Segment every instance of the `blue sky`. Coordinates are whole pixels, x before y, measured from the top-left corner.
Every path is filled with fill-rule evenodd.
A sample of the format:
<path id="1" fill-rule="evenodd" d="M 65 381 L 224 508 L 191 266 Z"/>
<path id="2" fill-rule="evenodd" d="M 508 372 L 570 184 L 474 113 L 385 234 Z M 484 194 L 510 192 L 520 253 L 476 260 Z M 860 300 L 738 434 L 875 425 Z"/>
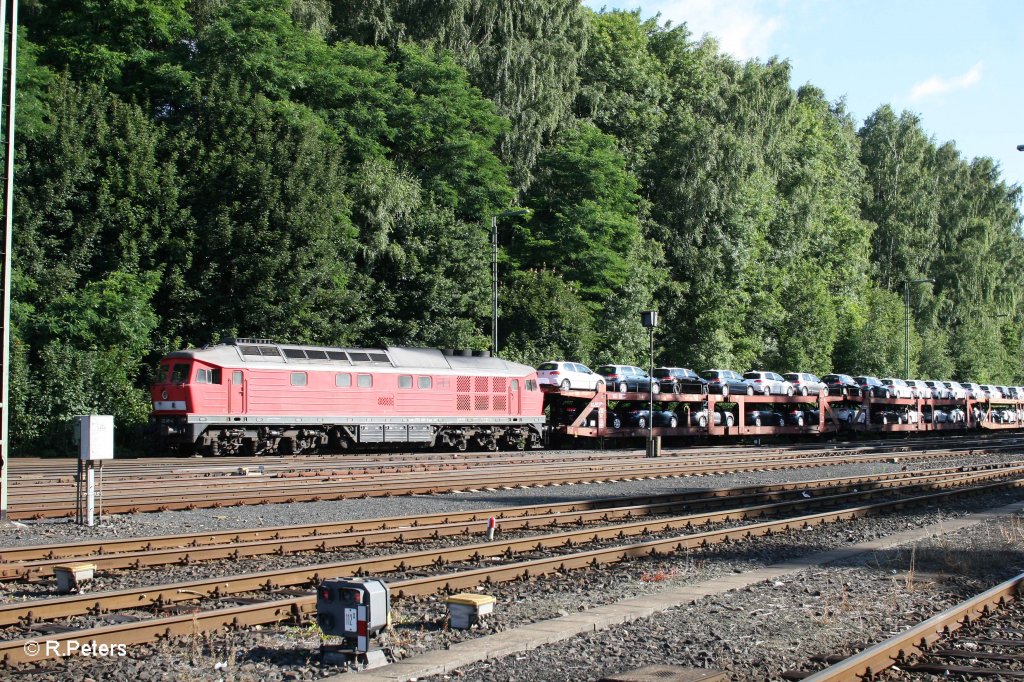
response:
<path id="1" fill-rule="evenodd" d="M 592 8 L 640 9 L 645 18 L 657 13 L 676 24 L 685 23 L 696 36 L 710 34 L 718 40 L 722 50 L 740 59 L 779 57 L 791 62 L 794 88 L 809 82 L 823 89 L 831 101 L 845 96 L 848 109 L 860 122 L 883 103 L 890 103 L 897 111 L 910 110 L 919 114 L 924 128 L 937 142 L 954 141 L 964 157 L 989 156 L 997 161 L 1007 182 L 1024 185 L 1024 153 L 1015 150 L 1024 140 L 1024 0 L 860 0 L 654 0 L 600 1 L 584 0 Z"/>

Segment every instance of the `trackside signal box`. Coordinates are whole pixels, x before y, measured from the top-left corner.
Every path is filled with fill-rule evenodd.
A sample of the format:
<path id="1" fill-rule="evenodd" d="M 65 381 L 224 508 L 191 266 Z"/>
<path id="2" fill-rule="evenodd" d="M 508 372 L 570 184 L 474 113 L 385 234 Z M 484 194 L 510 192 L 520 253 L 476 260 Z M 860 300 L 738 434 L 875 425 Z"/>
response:
<path id="1" fill-rule="evenodd" d="M 390 598 L 387 584 L 378 579 L 360 578 L 336 578 L 323 581 L 318 588 L 317 599 L 317 621 L 324 635 L 342 636 L 354 644 L 356 653 L 367 653 L 370 648 L 370 638 L 387 625 L 390 611 Z"/>
<path id="2" fill-rule="evenodd" d="M 93 461 L 114 459 L 114 418 L 110 415 L 80 415 L 73 418 L 73 440 L 79 444 L 80 461 Z"/>

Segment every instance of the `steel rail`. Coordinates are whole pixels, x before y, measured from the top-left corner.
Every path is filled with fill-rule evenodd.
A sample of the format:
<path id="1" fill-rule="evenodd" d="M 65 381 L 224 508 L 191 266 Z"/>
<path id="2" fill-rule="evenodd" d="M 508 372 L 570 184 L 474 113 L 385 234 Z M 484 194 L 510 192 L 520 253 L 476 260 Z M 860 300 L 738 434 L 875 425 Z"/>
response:
<path id="1" fill-rule="evenodd" d="M 980 492 L 1002 486 L 990 485 L 979 488 L 943 492 L 935 494 L 725 529 L 591 550 L 445 574 L 390 582 L 389 586 L 398 598 L 435 593 L 440 590 L 464 589 L 487 583 L 505 582 L 570 570 L 677 552 L 719 543 L 732 542 L 861 517 L 877 512 L 930 502 L 957 494 Z M 316 596 L 312 594 L 261 603 L 194 612 L 190 614 L 49 634 L 44 638 L 61 643 L 78 639 L 108 645 L 145 643 L 177 636 L 196 635 L 224 628 L 235 628 L 301 619 L 315 609 Z M 25 646 L 36 639 L 17 639 L 0 642 L 0 662 L 7 666 L 58 657 L 46 649 Z M 1008 483 L 1016 487 L 1023 487 L 1020 481 Z"/>
<path id="2" fill-rule="evenodd" d="M 171 564 L 183 564 L 222 559 L 236 560 L 271 554 L 282 555 L 313 551 L 325 552 L 354 547 L 470 535 L 483 521 L 478 518 L 461 521 L 426 522 L 421 518 L 418 522 L 360 531 L 319 532 L 314 535 L 244 541 L 236 539 L 226 543 L 109 554 L 79 555 L 73 558 L 55 558 L 19 563 L 0 563 L 0 579 L 26 579 L 38 576 L 45 570 L 72 561 L 89 561 L 100 571 L 130 568 L 135 570 Z M 726 502 L 750 504 L 762 503 L 767 499 L 777 499 L 786 493 L 794 494 L 809 487 L 801 487 L 779 492 L 762 492 L 726 498 L 718 497 L 687 499 L 644 504 L 596 508 L 591 510 L 563 510 L 501 518 L 502 530 L 531 530 L 541 527 L 590 524 L 689 511 L 692 506 Z M 963 478 L 964 471 L 882 481 L 854 483 L 828 487 L 833 494 L 856 487 L 877 491 L 898 486 L 904 489 L 920 488 L 930 485 L 929 481 L 956 480 Z M 984 475 L 988 479 L 1014 474 L 1024 474 L 1024 467 L 998 469 Z"/>
<path id="3" fill-rule="evenodd" d="M 926 654 L 930 645 L 977 618 L 988 615 L 990 611 L 1018 598 L 1024 586 L 1024 574 L 1021 574 L 934 616 L 915 626 L 842 661 L 805 678 L 803 682 L 860 682 L 871 679 L 881 671 L 901 662 L 910 656 Z"/>
<path id="4" fill-rule="evenodd" d="M 582 472 L 577 468 L 565 473 L 536 475 L 524 480 L 522 472 L 508 469 L 487 479 L 474 472 L 472 485 L 460 485 L 449 476 L 431 480 L 415 477 L 409 482 L 377 479 L 371 482 L 312 485 L 308 482 L 284 489 L 267 486 L 267 490 L 227 493 L 211 499 L 209 492 L 140 498 L 137 492 L 130 496 L 104 498 L 104 509 L 109 513 L 134 513 L 142 511 L 162 511 L 286 502 L 315 501 L 364 497 L 443 493 L 469 489 L 504 488 L 512 489 L 532 485 L 569 484 L 648 479 L 700 474 L 763 471 L 775 469 L 807 468 L 854 462 L 870 462 L 885 459 L 886 455 L 854 457 L 835 456 L 826 458 L 770 461 L 746 461 L 737 463 L 708 465 L 678 464 L 671 462 L 647 463 L 625 468 L 619 463 Z M 15 519 L 64 517 L 75 513 L 72 500 L 37 499 L 29 503 L 11 503 L 10 517 Z M 901 458 L 916 461 L 951 457 L 957 450 L 945 450 L 934 452 L 904 451 Z"/>
<path id="5" fill-rule="evenodd" d="M 469 535 L 474 527 L 492 516 L 500 522 L 503 530 L 536 528 L 538 524 L 556 525 L 609 522 L 620 519 L 677 513 L 697 505 L 752 504 L 804 491 L 827 489 L 833 494 L 855 488 L 880 489 L 923 485 L 927 482 L 952 477 L 961 478 L 967 471 L 952 468 L 935 472 L 896 472 L 890 476 L 877 475 L 844 479 L 827 479 L 799 484 L 781 484 L 740 489 L 726 497 L 716 491 L 648 496 L 647 501 L 637 502 L 635 498 L 621 498 L 613 502 L 596 500 L 459 513 L 287 527 L 294 535 L 288 537 L 273 529 L 259 529 L 218 535 L 192 534 L 175 538 L 157 538 L 35 547 L 17 548 L 0 553 L 0 579 L 28 579 L 41 576 L 43 571 L 71 561 L 87 561 L 100 570 L 131 569 L 219 559 L 238 559 L 270 554 L 281 555 L 306 551 L 328 551 L 349 547 L 459 535 Z M 974 472 L 986 471 L 989 478 L 1024 472 L 1024 462 L 1013 465 L 978 468 Z M 111 544 L 131 547 L 126 551 L 112 552 Z M 161 542 L 175 545 L 153 548 L 152 542 Z M 95 553 L 83 551 L 88 549 L 100 550 Z M 213 541 L 200 544 L 199 539 Z"/>
<path id="6" fill-rule="evenodd" d="M 227 595 L 285 587 L 304 586 L 336 574 L 360 575 L 409 570 L 454 562 L 478 560 L 483 554 L 492 555 L 567 546 L 632 535 L 658 533 L 710 523 L 762 517 L 766 515 L 876 497 L 884 491 L 867 491 L 776 503 L 616 525 L 601 528 L 559 532 L 546 535 L 478 543 L 450 548 L 425 550 L 375 557 L 365 557 L 344 561 L 143 587 L 0 605 L 0 626 L 29 625 L 40 621 L 90 614 L 98 615 L 113 610 L 139 609 L 153 606 L 162 607 L 206 597 L 219 598 Z M 934 488 L 954 490 L 851 508 L 842 512 L 852 518 L 870 513 L 871 509 L 897 507 L 973 492 L 984 492 L 1010 487 L 1024 487 L 1024 480 L 1018 479 L 965 488 L 961 486 L 978 479 L 966 475 L 962 480 L 931 484 Z M 760 528 L 773 528 L 776 521 L 730 529 L 726 532 L 733 533 Z M 704 533 L 676 539 L 689 544 L 691 538 L 704 538 Z M 798 518 L 828 518 L 835 511 Z"/>

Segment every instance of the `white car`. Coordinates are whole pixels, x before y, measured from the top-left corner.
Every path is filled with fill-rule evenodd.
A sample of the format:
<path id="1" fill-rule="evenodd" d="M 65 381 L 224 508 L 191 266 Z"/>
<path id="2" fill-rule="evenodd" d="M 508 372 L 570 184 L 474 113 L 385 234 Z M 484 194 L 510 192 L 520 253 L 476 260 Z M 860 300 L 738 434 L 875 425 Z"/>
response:
<path id="1" fill-rule="evenodd" d="M 896 378 L 882 378 L 882 383 L 889 387 L 891 395 L 896 398 L 914 398 L 915 396 L 914 391 L 904 380 Z"/>
<path id="2" fill-rule="evenodd" d="M 595 390 L 600 385 L 604 384 L 604 378 L 586 366 L 580 363 L 561 361 L 549 361 L 538 366 L 538 383 L 558 388 L 562 390 Z"/>
<path id="3" fill-rule="evenodd" d="M 949 385 L 941 381 L 927 380 L 924 383 L 931 388 L 933 396 L 937 399 L 949 399 L 953 397 L 953 392 Z"/>
<path id="4" fill-rule="evenodd" d="M 965 385 L 959 384 L 961 383 L 949 381 L 951 382 L 946 382 L 950 389 L 952 399 L 965 400 L 968 394 L 968 390 Z"/>
<path id="5" fill-rule="evenodd" d="M 986 400 L 986 395 L 983 389 L 976 383 L 965 382 L 961 382 L 961 386 L 966 390 L 968 396 L 975 400 Z"/>
<path id="6" fill-rule="evenodd" d="M 914 397 L 927 399 L 940 397 L 939 392 L 922 380 L 907 380 L 907 383 L 914 393 Z"/>

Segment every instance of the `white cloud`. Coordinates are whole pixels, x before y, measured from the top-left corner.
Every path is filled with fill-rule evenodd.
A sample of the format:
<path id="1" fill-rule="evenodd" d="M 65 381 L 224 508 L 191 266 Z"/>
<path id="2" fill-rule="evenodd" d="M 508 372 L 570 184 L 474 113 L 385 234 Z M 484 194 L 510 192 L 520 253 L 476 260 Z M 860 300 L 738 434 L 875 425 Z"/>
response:
<path id="1" fill-rule="evenodd" d="M 938 76 L 934 76 L 913 86 L 908 97 L 911 101 L 916 102 L 929 96 L 943 94 L 968 88 L 978 83 L 982 76 L 982 63 L 978 62 L 962 75 L 945 79 Z"/>
<path id="2" fill-rule="evenodd" d="M 709 34 L 717 40 L 722 51 L 742 60 L 755 57 L 765 59 L 776 53 L 770 47 L 772 37 L 783 25 L 781 18 L 769 7 L 778 5 L 778 1 L 754 0 L 658 0 L 654 2 L 640 2 L 645 15 L 660 12 L 662 21 L 670 20 L 676 25 L 685 22 L 692 33 L 698 37 Z"/>

